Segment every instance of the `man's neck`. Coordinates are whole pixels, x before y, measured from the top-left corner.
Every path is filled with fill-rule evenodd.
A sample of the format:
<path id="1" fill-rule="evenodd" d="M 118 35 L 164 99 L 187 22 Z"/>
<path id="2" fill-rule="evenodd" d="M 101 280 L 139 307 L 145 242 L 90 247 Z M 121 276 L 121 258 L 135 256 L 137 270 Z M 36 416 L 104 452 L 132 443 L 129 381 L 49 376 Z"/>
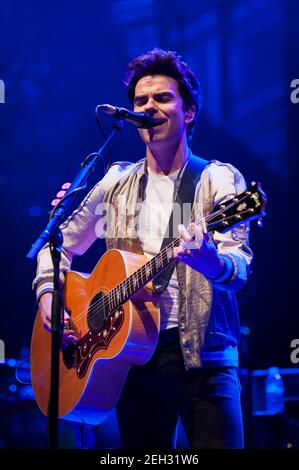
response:
<path id="1" fill-rule="evenodd" d="M 189 149 L 186 142 L 182 142 L 179 146 L 171 148 L 170 146 L 163 148 L 151 148 L 147 147 L 146 152 L 146 157 L 149 168 L 155 173 L 163 175 L 167 175 L 172 173 L 179 169 L 185 164 L 189 157 Z"/>

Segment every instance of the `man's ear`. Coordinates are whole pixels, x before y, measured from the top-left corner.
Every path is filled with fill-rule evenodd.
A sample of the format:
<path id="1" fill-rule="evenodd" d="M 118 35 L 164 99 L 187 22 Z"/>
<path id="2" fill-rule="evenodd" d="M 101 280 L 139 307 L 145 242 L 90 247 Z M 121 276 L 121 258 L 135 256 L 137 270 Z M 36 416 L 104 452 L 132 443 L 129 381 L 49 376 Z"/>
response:
<path id="1" fill-rule="evenodd" d="M 191 105 L 185 112 L 185 122 L 186 124 L 190 124 L 194 119 L 196 113 L 196 109 L 195 105 Z"/>

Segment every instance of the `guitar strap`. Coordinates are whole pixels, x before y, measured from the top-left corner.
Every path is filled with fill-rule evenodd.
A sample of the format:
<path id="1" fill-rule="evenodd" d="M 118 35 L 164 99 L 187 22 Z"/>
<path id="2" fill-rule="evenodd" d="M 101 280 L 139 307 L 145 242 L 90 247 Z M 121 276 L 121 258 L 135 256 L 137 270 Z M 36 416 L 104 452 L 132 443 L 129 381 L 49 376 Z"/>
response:
<path id="1" fill-rule="evenodd" d="M 180 221 L 175 220 L 177 223 L 186 223 L 188 222 L 192 211 L 191 206 L 193 207 L 195 192 L 197 184 L 205 167 L 209 162 L 199 157 L 196 157 L 191 154 L 185 169 L 174 203 L 174 207 L 180 207 Z M 167 268 L 159 274 L 153 279 L 153 287 L 155 292 L 162 293 L 167 287 L 173 271 L 178 262 L 174 262 Z M 173 228 L 174 214 L 174 209 L 171 214 L 166 232 L 160 248 L 160 251 L 174 240 Z"/>

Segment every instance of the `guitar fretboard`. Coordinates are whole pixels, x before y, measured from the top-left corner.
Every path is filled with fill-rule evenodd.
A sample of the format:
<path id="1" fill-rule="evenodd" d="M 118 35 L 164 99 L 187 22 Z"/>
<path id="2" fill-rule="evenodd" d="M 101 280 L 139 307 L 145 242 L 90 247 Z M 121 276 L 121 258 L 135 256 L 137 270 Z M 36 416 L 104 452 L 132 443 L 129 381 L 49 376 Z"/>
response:
<path id="1" fill-rule="evenodd" d="M 119 307 L 131 297 L 142 287 L 150 281 L 157 275 L 169 266 L 174 260 L 174 248 L 180 245 L 180 238 L 176 239 L 165 247 L 154 257 L 125 280 L 114 288 L 107 294 L 107 298 L 110 311 L 117 309 Z"/>
<path id="2" fill-rule="evenodd" d="M 266 197 L 261 188 L 259 183 L 252 183 L 249 189 L 229 200 L 220 204 L 213 212 L 205 217 L 199 222 L 195 222 L 203 227 L 208 232 L 216 231 L 224 232 L 240 224 L 245 220 L 249 221 L 258 218 L 261 222 L 261 217 L 265 215 L 266 201 Z M 106 316 L 127 301 L 141 288 L 172 263 L 174 262 L 174 248 L 179 246 L 181 238 L 177 238 L 165 247 L 155 256 L 149 261 L 126 279 L 111 290 L 102 300 L 101 304 L 104 308 Z M 190 234 L 194 241 L 194 234 Z"/>

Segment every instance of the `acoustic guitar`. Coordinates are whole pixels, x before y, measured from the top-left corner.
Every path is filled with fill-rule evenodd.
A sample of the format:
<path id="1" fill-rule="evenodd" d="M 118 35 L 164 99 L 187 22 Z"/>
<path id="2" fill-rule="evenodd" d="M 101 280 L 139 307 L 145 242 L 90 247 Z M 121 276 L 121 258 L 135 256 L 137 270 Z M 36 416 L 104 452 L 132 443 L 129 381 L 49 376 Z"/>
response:
<path id="1" fill-rule="evenodd" d="M 71 317 L 72 327 L 77 333 L 78 339 L 75 344 L 61 345 L 60 360 L 59 405 L 59 417 L 92 424 L 98 424 L 104 420 L 117 403 L 129 369 L 134 365 L 142 365 L 149 360 L 155 349 L 159 333 L 159 317 L 158 296 L 152 290 L 152 279 L 174 262 L 174 248 L 180 244 L 180 238 L 176 238 L 150 260 L 142 255 L 116 249 L 109 250 L 101 258 L 90 275 L 81 274 L 73 271 L 67 271 L 64 286 L 64 306 Z M 218 206 L 203 220 L 209 232 L 217 231 L 224 232 L 246 220 L 261 219 L 265 214 L 266 198 L 259 183 L 252 183 L 249 189 Z M 43 327 L 39 310 L 34 325 L 31 346 L 31 371 L 33 388 L 36 400 L 43 413 L 47 414 L 50 389 L 51 351 L 51 335 Z"/>

